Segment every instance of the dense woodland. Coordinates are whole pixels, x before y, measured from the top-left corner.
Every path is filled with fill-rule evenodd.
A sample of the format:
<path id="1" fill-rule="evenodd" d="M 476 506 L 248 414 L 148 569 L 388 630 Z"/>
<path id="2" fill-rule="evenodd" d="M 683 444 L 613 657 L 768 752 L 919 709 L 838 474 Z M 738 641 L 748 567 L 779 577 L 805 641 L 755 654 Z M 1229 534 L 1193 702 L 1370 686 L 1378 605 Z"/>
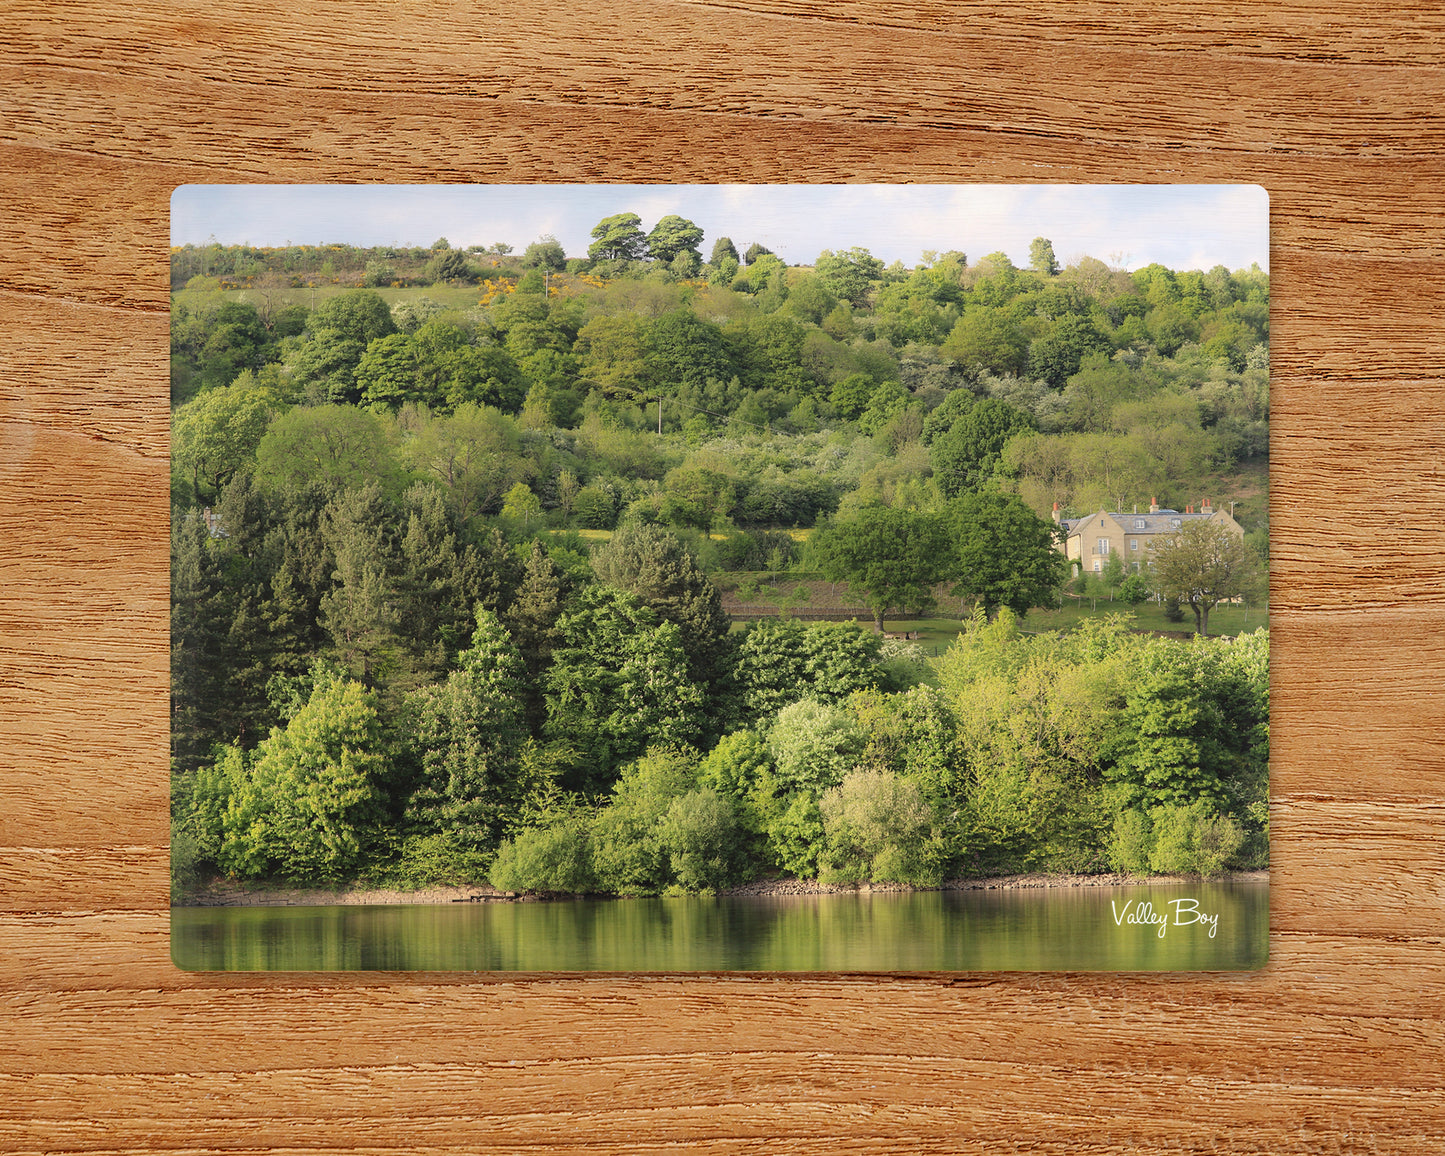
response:
<path id="1" fill-rule="evenodd" d="M 887 266 L 863 249 L 821 253 L 809 268 L 721 237 L 703 258 L 701 229 L 677 216 L 651 228 L 625 213 L 599 222 L 588 256 L 568 258 L 554 238 L 513 249 L 189 246 L 172 252 L 173 864 L 182 889 L 209 874 L 303 882 L 491 882 L 509 891 L 640 893 L 714 889 L 765 876 L 933 883 L 958 875 L 1025 869 L 1209 872 L 1264 864 L 1267 853 L 1267 634 L 1185 642 L 1135 631 L 1129 616 L 1100 614 L 1068 632 L 1025 633 L 1027 613 L 1104 583 L 1150 596 L 1149 574 L 1071 577 L 1056 549 L 1050 513 L 1230 501 L 1262 565 L 1268 432 L 1268 276 L 1260 271 L 1121 270 L 1089 257 L 1062 269 L 1043 237 L 1021 269 L 1002 254 L 925 253 L 917 267 Z M 717 586 L 740 571 L 849 582 L 873 623 L 730 622 Z M 945 590 L 972 607 L 940 658 L 880 633 L 887 611 L 928 612 Z"/>

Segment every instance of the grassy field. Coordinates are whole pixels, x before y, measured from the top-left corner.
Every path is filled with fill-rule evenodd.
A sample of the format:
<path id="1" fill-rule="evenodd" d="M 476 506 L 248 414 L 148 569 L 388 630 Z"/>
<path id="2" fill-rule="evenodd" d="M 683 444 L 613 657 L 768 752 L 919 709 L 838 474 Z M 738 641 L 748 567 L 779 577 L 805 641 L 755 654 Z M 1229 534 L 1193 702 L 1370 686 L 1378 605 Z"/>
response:
<path id="1" fill-rule="evenodd" d="M 1185 621 L 1173 624 L 1165 618 L 1161 604 L 1148 603 L 1132 608 L 1121 602 L 1111 603 L 1101 599 L 1095 607 L 1086 599 L 1083 606 L 1071 605 L 1059 610 L 1031 610 L 1019 624 L 1026 633 L 1073 630 L 1084 618 L 1126 613 L 1134 615 L 1134 630 L 1187 636 L 1194 633 L 1193 615 L 1187 611 Z M 885 632 L 918 632 L 917 641 L 927 649 L 941 652 L 951 645 L 962 628 L 962 622 L 954 617 L 929 619 L 897 620 L 885 619 Z M 1209 636 L 1234 635 L 1268 627 L 1267 607 L 1220 606 L 1210 614 Z M 865 625 L 871 625 L 871 618 L 865 614 L 858 618 Z"/>
<path id="2" fill-rule="evenodd" d="M 1186 609 L 1183 622 L 1171 623 L 1165 617 L 1162 604 L 1147 601 L 1133 608 L 1122 602 L 1111 602 L 1106 599 L 1069 599 L 1061 610 L 1031 610 L 1022 623 L 1025 630 L 1053 630 L 1072 629 L 1082 618 L 1124 613 L 1134 614 L 1136 630 L 1193 633 L 1195 626 L 1193 613 Z M 1268 607 L 1241 605 L 1218 605 L 1209 616 L 1209 635 L 1234 635 L 1268 627 Z"/>

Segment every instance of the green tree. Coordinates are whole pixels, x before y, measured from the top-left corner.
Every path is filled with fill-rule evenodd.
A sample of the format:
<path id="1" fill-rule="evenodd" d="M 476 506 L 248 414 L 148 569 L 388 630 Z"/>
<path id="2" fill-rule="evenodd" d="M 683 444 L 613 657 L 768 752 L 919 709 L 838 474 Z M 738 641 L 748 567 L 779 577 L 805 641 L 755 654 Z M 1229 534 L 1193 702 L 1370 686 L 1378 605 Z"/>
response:
<path id="1" fill-rule="evenodd" d="M 178 512 L 171 522 L 171 646 L 171 745 L 173 768 L 190 772 L 203 760 L 212 743 L 238 740 L 241 727 L 229 710 L 234 704 L 224 663 L 227 644 L 234 619 L 234 608 L 219 550 L 214 549 L 209 526 L 198 511 Z"/>
<path id="2" fill-rule="evenodd" d="M 493 610 L 503 599 L 497 587 L 510 587 L 514 581 L 509 557 L 503 554 L 499 573 L 495 536 L 477 543 L 463 542 L 457 522 L 447 508 L 441 488 L 436 484 L 416 483 L 404 494 L 399 511 L 404 525 L 400 543 L 401 628 L 416 653 L 427 655 L 425 672 L 438 678 L 471 636 L 478 600 Z"/>
<path id="3" fill-rule="evenodd" d="M 940 346 L 940 352 L 955 361 L 963 371 L 976 378 L 985 373 L 1001 375 L 1022 373 L 1027 360 L 1028 344 L 1023 332 L 1008 310 L 1002 307 L 971 306 L 961 316 Z"/>
<path id="4" fill-rule="evenodd" d="M 653 366 L 650 322 L 634 314 L 627 313 L 610 316 L 599 316 L 588 322 L 578 333 L 575 351 L 581 358 L 581 376 L 606 394 L 632 397 L 649 395 L 653 389 Z"/>
<path id="5" fill-rule="evenodd" d="M 862 769 L 851 771 L 838 786 L 826 791 L 818 801 L 827 841 L 823 879 L 840 882 L 877 881 L 936 884 L 941 877 L 938 863 L 929 860 L 932 813 L 916 785 L 889 771 Z"/>
<path id="6" fill-rule="evenodd" d="M 622 768 L 608 804 L 599 814 L 593 827 L 593 861 L 599 885 L 606 891 L 621 894 L 656 894 L 666 889 L 673 877 L 671 859 L 664 835 L 664 823 L 671 807 L 695 789 L 696 753 L 685 747 L 659 744 Z"/>
<path id="7" fill-rule="evenodd" d="M 625 212 L 604 218 L 590 231 L 594 242 L 589 246 L 588 255 L 591 260 L 636 260 L 641 258 L 646 251 L 647 239 L 640 228 L 641 220 L 636 213 Z"/>
<path id="8" fill-rule="evenodd" d="M 497 345 L 464 346 L 439 358 L 435 364 L 441 392 L 438 408 L 453 410 L 469 404 L 491 406 L 508 413 L 517 413 L 527 393 L 527 383 L 515 362 L 505 348 Z"/>
<path id="9" fill-rule="evenodd" d="M 851 713 L 845 707 L 826 704 L 813 699 L 802 699 L 782 709 L 769 731 L 767 741 L 779 784 L 786 793 L 806 792 L 816 799 L 822 792 L 839 784 L 855 766 L 866 745 L 866 736 Z"/>
<path id="10" fill-rule="evenodd" d="M 829 705 L 843 703 L 852 693 L 876 689 L 881 679 L 878 635 L 855 624 L 805 624 L 793 619 L 763 619 L 749 624 L 741 634 L 734 660 L 731 713 L 739 725 L 760 724 L 774 717 L 784 707 L 803 698 L 812 698 Z"/>
<path id="11" fill-rule="evenodd" d="M 1035 339 L 1029 347 L 1028 370 L 1030 375 L 1046 382 L 1054 388 L 1062 388 L 1070 376 L 1077 372 L 1084 357 L 1091 352 L 1107 352 L 1110 347 L 1108 341 L 1089 318 L 1070 314 L 1059 318 L 1049 332 Z"/>
<path id="12" fill-rule="evenodd" d="M 597 886 L 592 861 L 592 814 L 581 807 L 565 809 L 536 826 L 524 829 L 502 843 L 488 876 L 494 886 L 505 891 L 550 894 L 585 894 L 595 891 Z"/>
<path id="13" fill-rule="evenodd" d="M 377 414 L 345 405 L 298 406 L 274 419 L 257 446 L 256 478 L 264 487 L 275 490 L 318 484 L 330 488 L 355 488 L 374 481 L 393 492 L 400 487 L 400 474 L 396 458 L 395 427 Z"/>
<path id="14" fill-rule="evenodd" d="M 711 470 L 698 466 L 683 466 L 670 471 L 664 480 L 664 494 L 661 509 L 662 517 L 674 526 L 692 528 L 710 535 L 715 524 L 727 516 L 733 504 L 734 493 L 730 478 Z"/>
<path id="15" fill-rule="evenodd" d="M 1054 253 L 1052 243 L 1044 237 L 1036 237 L 1030 244 L 1030 268 L 1042 276 L 1051 277 L 1059 273 L 1060 267 Z"/>
<path id="16" fill-rule="evenodd" d="M 1146 376 L 1120 361 L 1112 360 L 1106 353 L 1097 352 L 1087 355 L 1081 362 L 1078 371 L 1071 376 L 1063 393 L 1068 425 L 1072 428 L 1090 432 L 1107 432 L 1115 429 L 1114 414 L 1117 407 L 1138 397 L 1150 384 Z"/>
<path id="17" fill-rule="evenodd" d="M 1164 597 L 1189 606 L 1195 616 L 1197 634 L 1207 635 L 1209 614 L 1222 601 L 1252 597 L 1258 592 L 1262 577 L 1258 557 L 1232 529 L 1223 523 L 1209 520 L 1193 520 L 1181 526 L 1179 530 L 1155 543 L 1149 556 L 1154 587 Z"/>
<path id="18" fill-rule="evenodd" d="M 1030 415 L 996 398 L 985 398 L 968 408 L 945 433 L 935 436 L 929 451 L 930 462 L 945 494 L 954 496 L 976 487 L 999 467 L 1005 445 L 1012 437 L 1035 430 L 1035 423 Z"/>
<path id="19" fill-rule="evenodd" d="M 1149 853 L 1149 866 L 1154 872 L 1168 874 L 1193 874 L 1207 877 L 1221 874 L 1245 843 L 1245 832 L 1237 821 L 1216 811 L 1208 800 L 1201 799 L 1187 805 L 1164 805 L 1151 811 L 1153 843 Z"/>
<path id="20" fill-rule="evenodd" d="M 361 865 L 383 817 L 383 787 L 388 770 L 380 721 L 370 695 L 359 683 L 332 676 L 319 681 L 304 707 L 282 728 L 274 729 L 250 758 L 244 780 L 228 802 L 218 863 L 225 872 L 251 878 L 278 875 L 294 882 L 334 882 L 351 874 Z"/>
<path id="21" fill-rule="evenodd" d="M 701 319 L 688 307 L 663 314 L 652 326 L 649 335 L 649 348 L 652 375 L 664 391 L 679 385 L 704 386 L 709 380 L 726 381 L 735 375 L 736 369 L 730 350 L 719 327 Z"/>
<path id="22" fill-rule="evenodd" d="M 1021 618 L 1030 607 L 1055 605 L 1068 572 L 1067 561 L 1057 547 L 1058 528 L 1030 511 L 1017 496 L 995 492 L 965 494 L 950 504 L 949 517 L 953 547 L 954 594 L 975 600 L 990 618 L 1003 606 Z"/>
<path id="23" fill-rule="evenodd" d="M 351 676 L 373 687 L 403 673 L 406 663 L 395 572 L 397 547 L 394 511 L 375 484 L 338 494 L 323 512 L 321 532 L 335 565 L 333 586 L 320 600 L 320 622 L 332 640 L 331 654 Z"/>
<path id="24" fill-rule="evenodd" d="M 602 582 L 636 596 L 665 621 L 676 625 L 693 682 L 710 685 L 720 677 L 726 654 L 730 620 L 723 608 L 720 593 L 677 537 L 665 528 L 641 523 L 628 523 L 592 555 L 592 569 Z"/>
<path id="25" fill-rule="evenodd" d="M 374 340 L 367 348 L 356 368 L 355 377 L 361 400 L 370 408 L 378 412 L 398 409 L 404 402 L 421 400 L 418 384 L 419 366 L 415 342 L 409 334 L 398 333 Z"/>
<path id="26" fill-rule="evenodd" d="M 523 254 L 522 263 L 525 268 L 542 268 L 555 272 L 565 269 L 567 261 L 565 250 L 554 235 L 546 234 L 528 246 Z"/>
<path id="27" fill-rule="evenodd" d="M 340 294 L 325 301 L 308 316 L 305 333 L 299 338 L 288 359 L 288 365 L 298 386 L 316 400 L 355 403 L 361 398 L 355 375 L 360 362 L 371 342 L 397 332 L 390 310 L 381 296 L 372 290 L 359 289 Z"/>
<path id="28" fill-rule="evenodd" d="M 433 257 L 426 263 L 422 273 L 422 280 L 432 284 L 440 285 L 470 278 L 470 272 L 466 260 L 465 253 L 459 250 L 446 249 L 437 251 Z"/>
<path id="29" fill-rule="evenodd" d="M 708 264 L 715 268 L 720 268 L 725 260 L 731 260 L 734 264 L 734 274 L 736 270 L 736 265 L 740 263 L 739 253 L 733 241 L 727 236 L 717 238 L 712 247 Z"/>
<path id="30" fill-rule="evenodd" d="M 877 434 L 901 414 L 909 404 L 910 393 L 898 382 L 891 379 L 879 384 L 872 392 L 867 409 L 857 417 L 860 431 L 869 435 Z M 921 416 L 918 427 L 921 431 Z"/>
<path id="31" fill-rule="evenodd" d="M 531 522 L 542 514 L 541 501 L 526 483 L 519 480 L 508 492 L 504 500 L 501 513 L 504 518 L 512 519 L 521 523 L 525 531 Z"/>
<path id="32" fill-rule="evenodd" d="M 690 677 L 678 627 L 663 620 L 636 596 L 601 584 L 581 591 L 572 610 L 558 621 L 560 640 L 544 678 L 548 737 L 571 744 L 580 756 L 576 785 L 593 790 L 610 785 L 616 767 L 638 756 L 651 742 L 690 744 L 703 728 L 699 713 L 704 697 Z"/>
<path id="33" fill-rule="evenodd" d="M 865 248 L 854 248 L 836 253 L 825 249 L 815 261 L 815 275 L 829 293 L 858 307 L 866 306 L 871 291 L 883 276 L 883 262 L 874 256 Z"/>
<path id="34" fill-rule="evenodd" d="M 958 723 L 943 694 L 933 686 L 919 684 L 901 693 L 859 692 L 851 696 L 848 703 L 868 738 L 862 762 L 869 766 L 890 770 L 917 785 L 933 808 L 951 811 L 962 802 L 965 791 L 963 762 Z"/>
<path id="35" fill-rule="evenodd" d="M 276 399 L 270 391 L 256 385 L 249 374 L 243 374 L 232 384 L 207 390 L 191 401 L 175 410 L 172 419 L 171 456 L 173 470 L 188 476 L 197 498 L 218 498 L 223 487 L 239 472 L 250 468 L 255 461 L 257 449 L 278 407 Z"/>
<path id="36" fill-rule="evenodd" d="M 535 679 L 545 664 L 558 637 L 556 626 L 571 586 L 565 574 L 559 569 L 541 539 L 532 539 L 515 596 L 504 612 L 504 620 L 523 657 L 529 677 Z"/>
<path id="37" fill-rule="evenodd" d="M 703 239 L 703 231 L 693 222 L 676 215 L 669 214 L 661 218 L 646 237 L 646 247 L 648 258 L 665 263 L 671 263 L 680 253 L 691 253 L 697 262 L 701 262 L 700 246 Z"/>
<path id="38" fill-rule="evenodd" d="M 267 360 L 271 337 L 254 306 L 244 302 L 226 301 L 207 318 L 206 337 L 196 356 L 201 385 L 205 389 L 228 385 L 247 369 L 256 370 Z"/>
<path id="39" fill-rule="evenodd" d="M 467 402 L 448 415 L 415 414 L 404 452 L 408 464 L 422 477 L 440 484 L 450 510 L 460 524 L 473 523 L 480 515 L 498 513 L 508 491 L 518 482 L 531 477 L 534 466 L 522 455 L 520 434 L 514 420 L 494 408 Z"/>
<path id="40" fill-rule="evenodd" d="M 888 609 L 923 610 L 933 605 L 933 587 L 947 575 L 948 544 L 941 525 L 933 516 L 913 511 L 879 506 L 861 509 L 854 521 L 838 523 L 815 533 L 812 545 L 823 573 L 833 581 L 843 581 L 863 596 L 874 615 L 876 630 L 881 634 Z"/>
<path id="41" fill-rule="evenodd" d="M 407 739 L 417 757 L 420 769 L 406 808 L 406 819 L 423 831 L 451 831 L 462 846 L 486 850 L 496 848 L 504 832 L 517 822 L 523 804 L 520 755 L 526 735 L 524 708 L 527 690 L 522 659 L 496 615 L 478 608 L 471 647 L 460 655 L 460 670 L 451 673 L 444 683 L 414 692 L 407 700 L 407 717 L 412 723 Z"/>
<path id="42" fill-rule="evenodd" d="M 879 387 L 869 375 L 862 373 L 852 373 L 845 377 L 834 385 L 829 396 L 829 402 L 844 418 L 857 419 L 866 410 L 875 390 Z"/>
<path id="43" fill-rule="evenodd" d="M 708 891 L 727 886 L 742 876 L 746 862 L 747 832 L 740 823 L 737 808 L 728 796 L 708 787 L 701 787 L 674 800 L 658 826 L 658 838 L 668 854 L 670 868 L 678 887 L 687 892 Z"/>

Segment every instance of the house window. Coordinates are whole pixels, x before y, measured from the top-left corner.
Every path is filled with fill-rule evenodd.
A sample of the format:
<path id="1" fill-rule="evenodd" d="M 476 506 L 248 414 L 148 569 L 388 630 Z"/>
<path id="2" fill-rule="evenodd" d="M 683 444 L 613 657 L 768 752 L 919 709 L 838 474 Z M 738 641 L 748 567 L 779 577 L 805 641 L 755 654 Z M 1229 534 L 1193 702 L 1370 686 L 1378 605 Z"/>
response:
<path id="1" fill-rule="evenodd" d="M 1142 530 L 1146 529 L 1146 521 L 1142 518 L 1137 518 L 1134 522 L 1134 528 L 1137 530 Z"/>
<path id="2" fill-rule="evenodd" d="M 1109 539 L 1100 539 L 1097 544 L 1096 551 L 1099 555 L 1107 555 L 1109 552 Z"/>
<path id="3" fill-rule="evenodd" d="M 1102 562 L 1096 559 L 1093 563 L 1093 571 L 1096 573 L 1101 573 L 1102 569 Z"/>
<path id="4" fill-rule="evenodd" d="M 1131 550 L 1136 551 L 1139 549 L 1139 539 L 1130 539 L 1129 545 Z"/>
<path id="5" fill-rule="evenodd" d="M 1182 526 L 1182 519 L 1178 518 L 1171 518 L 1170 523 L 1171 527 L 1177 529 Z"/>

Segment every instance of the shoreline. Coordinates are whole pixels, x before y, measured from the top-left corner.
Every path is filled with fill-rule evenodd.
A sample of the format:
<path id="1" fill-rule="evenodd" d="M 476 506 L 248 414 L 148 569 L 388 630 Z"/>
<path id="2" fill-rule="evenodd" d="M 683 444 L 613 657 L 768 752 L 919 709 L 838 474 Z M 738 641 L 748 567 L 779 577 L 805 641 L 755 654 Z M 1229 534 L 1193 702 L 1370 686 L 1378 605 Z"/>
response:
<path id="1" fill-rule="evenodd" d="M 412 891 L 354 886 L 333 888 L 249 888 L 224 881 L 214 881 L 171 903 L 173 907 L 371 906 L 417 905 L 482 902 L 549 902 L 546 898 L 499 891 L 488 884 L 426 887 Z M 1095 875 L 1054 874 L 1038 872 L 949 880 L 936 887 L 921 888 L 895 883 L 828 885 L 813 881 L 785 879 L 758 881 L 719 891 L 718 896 L 749 896 L 764 897 L 858 893 L 862 894 L 912 891 L 1009 890 L 1069 887 L 1101 887 L 1203 883 L 1202 877 L 1173 875 L 1138 877 L 1115 873 Z M 1206 881 L 1267 883 L 1270 873 L 1266 870 L 1225 873 Z"/>

